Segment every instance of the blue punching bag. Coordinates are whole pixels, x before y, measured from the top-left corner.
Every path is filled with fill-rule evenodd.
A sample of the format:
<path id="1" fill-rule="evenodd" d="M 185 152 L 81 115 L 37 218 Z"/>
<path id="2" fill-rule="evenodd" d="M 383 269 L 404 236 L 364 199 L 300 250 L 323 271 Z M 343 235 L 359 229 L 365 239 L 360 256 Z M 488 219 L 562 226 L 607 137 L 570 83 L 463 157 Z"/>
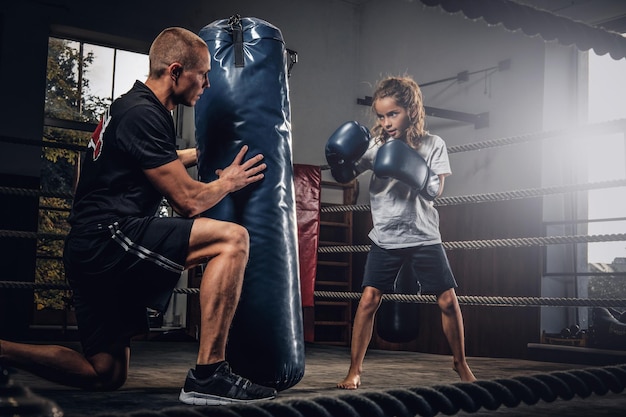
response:
<path id="1" fill-rule="evenodd" d="M 199 35 L 207 43 L 211 57 L 210 85 L 195 106 L 196 141 L 199 153 L 198 172 L 200 181 L 209 182 L 216 179 L 215 170 L 229 165 L 243 145 L 249 145 L 248 157 L 262 153 L 267 166 L 264 179 L 228 196 L 203 216 L 238 223 L 248 230 L 250 237 L 250 256 L 244 279 L 242 294 L 231 330 L 226 355 L 234 371 L 260 384 L 284 390 L 298 383 L 304 375 L 304 343 L 299 274 L 297 223 L 291 145 L 291 125 L 287 70 L 288 56 L 280 29 L 260 19 L 234 16 L 229 19 L 214 21 L 200 30 Z"/>
<path id="2" fill-rule="evenodd" d="M 405 343 L 414 340 L 419 335 L 419 316 L 420 306 L 416 303 L 408 303 L 396 301 L 384 301 L 379 308 L 377 315 L 376 328 L 377 333 L 383 340 L 394 343 Z M 394 293 L 399 294 L 418 294 L 420 289 L 417 279 L 410 262 L 403 264 L 397 276 L 394 288 Z"/>

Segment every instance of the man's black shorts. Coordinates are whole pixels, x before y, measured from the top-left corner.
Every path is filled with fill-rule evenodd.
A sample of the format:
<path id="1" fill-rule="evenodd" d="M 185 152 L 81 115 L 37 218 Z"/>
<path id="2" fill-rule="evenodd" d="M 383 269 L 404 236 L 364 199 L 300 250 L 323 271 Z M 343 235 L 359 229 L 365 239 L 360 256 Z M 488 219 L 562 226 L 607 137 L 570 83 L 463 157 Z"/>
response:
<path id="1" fill-rule="evenodd" d="M 173 217 L 148 217 L 144 218 L 126 218 L 110 222 L 72 228 L 65 242 L 64 259 L 66 276 L 73 291 L 75 310 L 84 353 L 88 356 L 108 350 L 113 344 L 128 343 L 133 335 L 148 331 L 146 306 L 162 312 L 167 308 L 172 292 L 184 269 L 193 219 Z"/>

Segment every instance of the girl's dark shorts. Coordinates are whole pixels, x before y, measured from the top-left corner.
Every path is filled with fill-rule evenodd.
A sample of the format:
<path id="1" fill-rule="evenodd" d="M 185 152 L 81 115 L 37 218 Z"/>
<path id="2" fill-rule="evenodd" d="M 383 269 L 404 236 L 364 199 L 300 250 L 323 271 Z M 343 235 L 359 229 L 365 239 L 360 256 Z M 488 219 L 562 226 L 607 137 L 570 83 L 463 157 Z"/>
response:
<path id="1" fill-rule="evenodd" d="M 412 273 L 420 288 L 422 294 L 433 294 L 437 295 L 451 288 L 456 288 L 457 284 L 442 245 L 439 244 L 398 249 L 383 249 L 373 243 L 367 257 L 362 287 L 369 286 L 376 288 L 385 293 L 393 293 L 398 273 L 403 265 L 412 268 Z"/>
<path id="2" fill-rule="evenodd" d="M 84 354 L 88 357 L 100 352 L 109 352 L 114 345 L 129 345 L 131 336 L 149 331 L 147 312 L 147 306 L 163 313 L 167 307 L 173 291 L 184 269 L 193 219 L 174 217 L 148 217 L 144 218 L 125 218 L 110 222 L 73 227 L 65 241 L 64 260 L 66 276 L 73 291 L 75 311 Z"/>

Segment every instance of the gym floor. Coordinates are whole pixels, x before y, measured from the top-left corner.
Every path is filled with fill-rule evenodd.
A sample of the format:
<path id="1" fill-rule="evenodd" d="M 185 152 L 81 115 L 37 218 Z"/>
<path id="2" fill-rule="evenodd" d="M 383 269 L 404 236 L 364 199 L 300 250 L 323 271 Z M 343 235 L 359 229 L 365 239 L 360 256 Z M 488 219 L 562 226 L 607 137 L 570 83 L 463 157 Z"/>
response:
<path id="1" fill-rule="evenodd" d="M 65 417 L 82 416 L 122 416 L 143 410 L 162 411 L 169 408 L 191 407 L 178 402 L 178 396 L 188 369 L 194 365 L 198 345 L 192 341 L 134 341 L 132 346 L 131 365 L 128 381 L 120 390 L 113 392 L 86 392 L 57 385 L 21 371 L 11 374 L 11 381 L 28 388 L 35 394 L 56 402 L 63 411 Z M 288 402 L 298 399 L 314 399 L 318 397 L 335 397 L 350 393 L 359 394 L 370 391 L 383 391 L 395 388 L 430 387 L 438 385 L 447 385 L 460 382 L 452 367 L 451 356 L 408 352 L 373 350 L 368 351 L 361 388 L 356 391 L 346 391 L 335 388 L 335 384 L 345 376 L 349 362 L 349 349 L 345 347 L 334 347 L 312 344 L 306 344 L 305 376 L 296 386 L 281 392 L 275 401 Z M 521 404 L 512 408 L 503 405 L 495 410 L 480 409 L 472 413 L 460 411 L 455 415 L 464 416 L 494 416 L 498 415 L 517 416 L 624 416 L 626 408 L 626 392 L 609 392 L 603 395 L 592 394 L 586 398 L 576 397 L 569 400 L 557 399 L 551 402 L 540 400 L 534 405 Z M 498 358 L 471 357 L 468 361 L 478 379 L 485 380 L 529 376 L 560 371 L 591 368 L 586 365 Z M 78 347 L 72 343 L 62 343 L 71 347 Z"/>

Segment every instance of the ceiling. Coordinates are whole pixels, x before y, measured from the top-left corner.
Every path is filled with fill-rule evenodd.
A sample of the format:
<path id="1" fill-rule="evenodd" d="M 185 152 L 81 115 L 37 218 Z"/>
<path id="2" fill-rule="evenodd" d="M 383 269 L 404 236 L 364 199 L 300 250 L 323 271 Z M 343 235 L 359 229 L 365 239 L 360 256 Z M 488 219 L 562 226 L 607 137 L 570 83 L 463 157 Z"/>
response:
<path id="1" fill-rule="evenodd" d="M 626 0 L 419 0 L 423 4 L 430 7 L 438 7 L 452 14 L 461 12 L 468 18 L 474 20 L 483 19 L 488 25 L 501 25 L 511 31 L 521 31 L 530 37 L 539 35 L 546 41 L 557 41 L 564 45 L 573 45 L 583 52 L 592 49 L 599 55 L 609 54 L 615 60 L 626 58 L 626 36 L 622 35 L 626 30 Z M 416 0 L 404 0 L 411 2 Z"/>
<path id="2" fill-rule="evenodd" d="M 554 14 L 586 23 L 590 25 L 622 33 L 626 32 L 626 0 L 509 0 L 522 4 L 552 12 Z"/>
<path id="3" fill-rule="evenodd" d="M 621 33 L 626 33 L 626 0 L 507 0 L 517 3 L 530 6 L 548 11 L 554 14 L 574 20 L 583 22 L 590 25 Z M 343 1 L 357 5 L 368 3 L 373 0 L 343 0 Z M 472 0 L 458 0 L 469 4 Z M 419 0 L 403 0 L 408 2 L 421 1 Z M 486 0 L 473 0 L 476 2 Z M 423 3 L 430 3 L 424 0 Z"/>

